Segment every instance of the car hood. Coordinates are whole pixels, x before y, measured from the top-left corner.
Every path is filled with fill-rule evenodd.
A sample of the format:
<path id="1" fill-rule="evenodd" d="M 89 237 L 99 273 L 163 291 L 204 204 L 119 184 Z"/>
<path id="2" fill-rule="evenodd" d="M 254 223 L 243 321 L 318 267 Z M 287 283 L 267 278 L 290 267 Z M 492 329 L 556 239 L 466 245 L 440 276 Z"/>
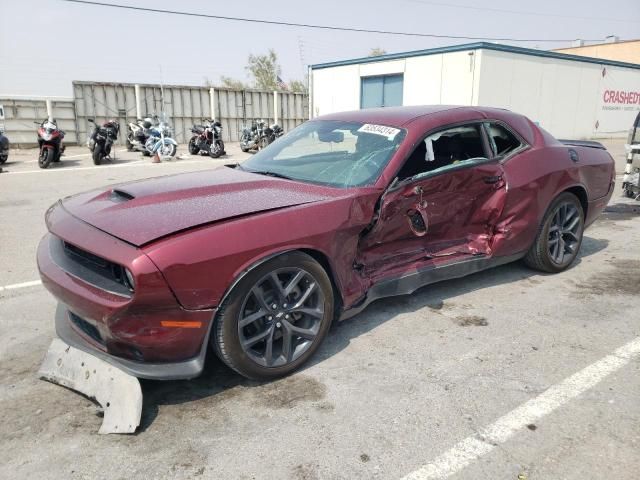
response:
<path id="1" fill-rule="evenodd" d="M 131 244 L 140 246 L 174 233 L 203 225 L 266 211 L 326 200 L 340 195 L 340 190 L 260 175 L 229 168 L 221 168 L 213 170 L 174 175 L 122 184 L 106 189 L 88 192 L 63 199 L 63 206 L 69 213 L 91 225 Z"/>

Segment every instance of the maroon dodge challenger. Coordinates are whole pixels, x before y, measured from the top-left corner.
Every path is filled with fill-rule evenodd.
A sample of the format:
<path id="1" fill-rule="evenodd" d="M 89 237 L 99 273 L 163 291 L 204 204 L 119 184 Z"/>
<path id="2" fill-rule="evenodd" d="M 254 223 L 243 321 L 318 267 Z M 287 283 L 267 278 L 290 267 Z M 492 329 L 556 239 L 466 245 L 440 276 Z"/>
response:
<path id="1" fill-rule="evenodd" d="M 579 252 L 585 227 L 594 221 L 607 203 L 614 187 L 614 160 L 598 142 L 559 141 L 524 116 L 499 109 L 447 106 L 379 108 L 333 114 L 308 121 L 244 162 L 215 169 L 132 182 L 62 199 L 46 212 L 47 233 L 36 254 L 43 284 L 58 300 L 56 333 L 68 344 L 96 356 L 137 377 L 156 379 L 194 378 L 201 373 L 209 346 L 232 369 L 252 379 L 269 379 L 288 374 L 303 365 L 321 345 L 333 320 L 352 317 L 377 298 L 410 293 L 423 286 L 521 259 L 534 270 L 559 273 L 571 264 Z"/>

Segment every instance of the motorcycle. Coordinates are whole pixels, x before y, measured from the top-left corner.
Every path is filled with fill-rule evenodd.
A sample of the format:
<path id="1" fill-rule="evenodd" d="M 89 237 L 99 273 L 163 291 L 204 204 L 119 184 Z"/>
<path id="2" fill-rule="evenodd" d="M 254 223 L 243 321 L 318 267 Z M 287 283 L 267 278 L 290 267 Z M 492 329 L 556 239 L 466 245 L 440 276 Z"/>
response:
<path id="1" fill-rule="evenodd" d="M 215 159 L 222 155 L 226 154 L 222 137 L 222 126 L 220 122 L 216 121 L 209 121 L 203 125 L 194 125 L 191 130 L 193 134 L 188 144 L 190 154 L 195 155 L 199 154 L 208 155 Z"/>
<path id="2" fill-rule="evenodd" d="M 247 152 L 251 150 L 259 150 L 267 146 L 267 141 L 263 134 L 266 123 L 262 120 L 257 121 L 253 120 L 250 126 L 244 126 L 241 133 L 240 143 L 240 147 L 243 152 Z"/>
<path id="3" fill-rule="evenodd" d="M 65 135 L 64 131 L 59 129 L 55 120 L 51 120 L 47 119 L 42 122 L 33 122 L 39 125 L 37 132 L 37 139 L 39 147 L 39 154 L 38 161 L 40 168 L 48 168 L 52 162 L 59 162 L 65 148 L 63 141 Z"/>
<path id="4" fill-rule="evenodd" d="M 6 137 L 2 131 L 0 131 L 0 165 L 4 164 L 8 159 L 9 153 L 9 147 L 10 143 L 8 138 Z"/>
<path id="5" fill-rule="evenodd" d="M 177 142 L 172 138 L 172 129 L 164 119 L 157 121 L 157 124 L 149 128 L 149 136 L 145 143 L 145 150 L 150 156 L 157 152 L 160 158 L 171 158 L 176 155 L 177 147 Z M 154 116 L 155 121 L 159 119 Z"/>
<path id="6" fill-rule="evenodd" d="M 253 120 L 251 126 L 244 126 L 241 133 L 240 144 L 241 149 L 243 152 L 247 152 L 251 150 L 260 150 L 272 143 L 284 133 L 282 129 L 279 125 L 275 124 L 268 126 L 264 120 Z"/>
<path id="7" fill-rule="evenodd" d="M 128 151 L 139 151 L 143 153 L 147 157 L 150 153 L 146 150 L 145 145 L 149 137 L 149 129 L 153 126 L 153 122 L 151 118 L 148 117 L 144 119 L 137 119 L 136 122 L 129 122 L 127 128 L 126 146 Z"/>
<path id="8" fill-rule="evenodd" d="M 268 144 L 270 144 L 274 142 L 277 138 L 281 137 L 284 133 L 283 129 L 278 124 L 274 123 L 269 127 L 265 129 L 265 136 L 266 134 L 268 140 Z"/>
<path id="9" fill-rule="evenodd" d="M 95 165 L 100 165 L 104 159 L 109 159 L 112 146 L 115 141 L 118 137 L 119 129 L 119 124 L 116 120 L 107 121 L 101 127 L 96 123 L 94 119 L 87 119 L 90 123 L 94 124 L 94 130 L 88 141 L 88 146 L 92 154 L 92 158 Z"/>

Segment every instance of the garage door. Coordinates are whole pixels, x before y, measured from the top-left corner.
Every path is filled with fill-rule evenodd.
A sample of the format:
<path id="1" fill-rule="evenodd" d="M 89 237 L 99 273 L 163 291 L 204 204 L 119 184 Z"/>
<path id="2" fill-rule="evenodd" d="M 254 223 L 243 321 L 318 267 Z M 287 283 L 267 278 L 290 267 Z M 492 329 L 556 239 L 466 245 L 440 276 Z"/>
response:
<path id="1" fill-rule="evenodd" d="M 361 108 L 385 107 L 392 106 L 401 106 L 403 94 L 403 74 L 397 75 L 375 76 L 361 78 Z"/>

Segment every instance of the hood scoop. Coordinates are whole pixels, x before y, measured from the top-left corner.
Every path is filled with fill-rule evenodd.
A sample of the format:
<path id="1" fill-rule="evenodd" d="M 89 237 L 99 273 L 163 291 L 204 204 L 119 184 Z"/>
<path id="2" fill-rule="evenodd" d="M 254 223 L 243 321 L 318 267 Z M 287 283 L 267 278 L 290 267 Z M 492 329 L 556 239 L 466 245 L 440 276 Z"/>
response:
<path id="1" fill-rule="evenodd" d="M 135 196 L 123 190 L 117 189 L 113 189 L 110 196 L 111 200 L 115 202 L 124 202 L 129 201 L 135 199 Z"/>

